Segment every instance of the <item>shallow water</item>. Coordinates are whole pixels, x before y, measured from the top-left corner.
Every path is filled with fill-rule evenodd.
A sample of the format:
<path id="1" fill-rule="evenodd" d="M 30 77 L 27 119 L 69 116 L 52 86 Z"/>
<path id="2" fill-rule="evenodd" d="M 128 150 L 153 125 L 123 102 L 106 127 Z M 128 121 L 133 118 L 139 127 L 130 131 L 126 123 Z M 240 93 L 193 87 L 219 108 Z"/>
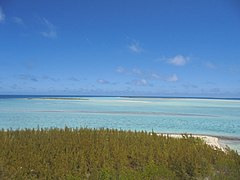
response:
<path id="1" fill-rule="evenodd" d="M 31 98 L 0 98 L 0 128 L 9 129 L 48 127 L 57 127 L 61 128 L 65 126 L 72 127 L 105 128 L 114 128 L 128 130 L 142 130 L 159 132 L 178 133 L 186 133 L 201 134 L 232 137 L 236 138 L 240 138 L 240 100 L 206 99 L 168 98 L 131 98 L 109 97 L 84 97 L 84 100 L 74 100 Z M 233 142 L 227 144 L 235 149 L 239 148 L 239 141 Z"/>

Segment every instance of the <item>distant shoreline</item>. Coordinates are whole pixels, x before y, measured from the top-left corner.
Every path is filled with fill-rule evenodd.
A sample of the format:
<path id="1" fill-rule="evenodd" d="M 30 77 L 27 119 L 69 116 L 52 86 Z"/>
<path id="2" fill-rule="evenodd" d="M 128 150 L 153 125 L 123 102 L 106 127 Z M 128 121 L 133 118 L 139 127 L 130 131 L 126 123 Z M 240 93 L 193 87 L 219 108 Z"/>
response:
<path id="1" fill-rule="evenodd" d="M 110 97 L 121 98 L 153 98 L 172 99 L 203 99 L 228 100 L 240 100 L 240 98 L 234 98 L 216 97 L 205 97 L 189 96 L 191 97 L 185 96 L 127 96 L 117 95 L 119 96 L 112 95 L 108 96 L 110 95 L 0 95 L 0 99 L 15 98 L 65 98 L 82 98 L 93 97 L 91 98 L 98 97 L 106 97 L 112 98 Z"/>

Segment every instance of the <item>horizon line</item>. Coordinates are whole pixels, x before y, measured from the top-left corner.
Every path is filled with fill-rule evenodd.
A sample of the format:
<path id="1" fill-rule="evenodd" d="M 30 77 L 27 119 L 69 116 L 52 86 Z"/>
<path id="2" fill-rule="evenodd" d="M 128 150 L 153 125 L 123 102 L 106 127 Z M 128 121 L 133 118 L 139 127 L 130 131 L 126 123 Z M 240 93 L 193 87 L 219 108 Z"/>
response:
<path id="1" fill-rule="evenodd" d="M 99 94 L 91 95 L 85 95 L 67 94 L 69 95 L 57 94 L 52 95 L 50 94 L 0 94 L 0 98 L 2 96 L 17 96 L 21 97 L 22 96 L 26 96 L 30 97 L 32 96 L 49 97 L 115 97 L 132 98 L 180 98 L 178 99 L 182 98 L 197 99 L 221 99 L 240 100 L 240 97 L 220 97 L 202 96 L 168 96 L 150 95 L 97 95 Z"/>

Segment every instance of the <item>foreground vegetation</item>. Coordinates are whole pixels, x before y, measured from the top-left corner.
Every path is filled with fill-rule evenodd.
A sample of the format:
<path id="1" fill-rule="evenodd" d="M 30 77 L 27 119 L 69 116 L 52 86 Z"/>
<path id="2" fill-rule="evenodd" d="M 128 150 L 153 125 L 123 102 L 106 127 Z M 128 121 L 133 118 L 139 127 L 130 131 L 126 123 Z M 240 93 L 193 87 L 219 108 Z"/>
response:
<path id="1" fill-rule="evenodd" d="M 124 131 L 104 129 L 97 130 L 93 129 L 74 129 L 66 128 L 64 129 L 38 129 L 14 130 L 0 131 L 0 179 L 202 179 L 206 178 L 211 179 L 240 179 L 240 156 L 235 152 L 228 149 L 225 153 L 218 149 L 213 149 L 201 140 L 184 135 L 182 139 L 176 139 L 168 137 L 160 136 L 154 133 Z"/>

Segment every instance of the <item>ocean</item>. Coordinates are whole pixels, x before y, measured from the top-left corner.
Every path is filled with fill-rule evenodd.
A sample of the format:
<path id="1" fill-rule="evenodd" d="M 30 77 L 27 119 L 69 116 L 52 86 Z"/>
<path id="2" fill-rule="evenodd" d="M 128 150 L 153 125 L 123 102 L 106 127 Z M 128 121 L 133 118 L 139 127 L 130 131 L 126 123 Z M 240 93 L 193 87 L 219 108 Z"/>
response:
<path id="1" fill-rule="evenodd" d="M 220 143 L 227 145 L 231 148 L 240 152 L 240 99 L 191 98 L 138 97 L 116 97 L 72 96 L 6 96 L 2 95 L 0 98 L 0 128 L 5 129 L 45 128 L 51 128 L 55 127 L 62 128 L 66 126 L 76 128 L 84 127 L 91 128 L 109 128 L 138 131 L 153 131 L 159 133 L 187 133 L 216 136 L 220 138 Z"/>

